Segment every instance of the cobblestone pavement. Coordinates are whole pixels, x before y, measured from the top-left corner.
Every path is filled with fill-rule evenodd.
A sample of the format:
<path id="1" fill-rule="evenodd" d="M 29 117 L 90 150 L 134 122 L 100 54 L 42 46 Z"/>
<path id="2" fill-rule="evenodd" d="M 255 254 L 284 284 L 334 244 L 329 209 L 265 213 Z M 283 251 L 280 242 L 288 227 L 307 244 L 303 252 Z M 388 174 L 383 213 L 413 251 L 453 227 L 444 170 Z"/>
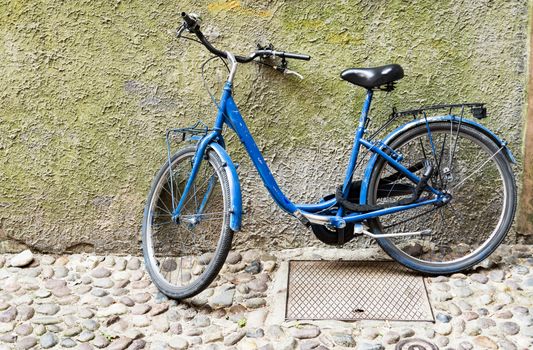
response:
<path id="1" fill-rule="evenodd" d="M 294 258 L 384 258 L 378 249 L 367 249 L 355 252 L 339 249 L 307 248 L 268 253 L 253 250 L 241 253 L 231 252 L 219 278 L 205 291 L 190 300 L 179 303 L 168 299 L 154 289 L 139 257 L 99 256 L 84 254 L 58 256 L 36 255 L 26 252 L 16 255 L 0 255 L 0 349 L 61 348 L 96 349 L 222 349 L 226 348 L 247 349 L 394 349 L 408 339 L 423 339 L 437 345 L 439 349 L 533 349 L 533 246 L 503 246 L 487 261 L 468 274 L 456 274 L 449 277 L 430 278 L 426 280 L 437 322 L 388 322 L 374 321 L 344 322 L 337 321 L 289 322 L 283 319 L 287 260 Z"/>

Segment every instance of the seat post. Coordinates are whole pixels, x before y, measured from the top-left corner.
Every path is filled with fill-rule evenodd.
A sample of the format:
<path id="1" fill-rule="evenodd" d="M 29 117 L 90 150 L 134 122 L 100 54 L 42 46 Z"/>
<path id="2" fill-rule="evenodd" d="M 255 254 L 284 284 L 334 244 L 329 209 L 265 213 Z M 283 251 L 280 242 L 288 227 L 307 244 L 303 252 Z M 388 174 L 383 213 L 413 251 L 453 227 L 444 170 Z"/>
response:
<path id="1" fill-rule="evenodd" d="M 373 93 L 373 89 L 367 89 L 366 97 L 362 108 L 358 126 L 355 133 L 354 142 L 349 161 L 342 190 L 343 198 L 348 198 L 348 195 L 358 157 L 360 146 L 360 141 L 364 134 L 365 130 L 364 130 L 371 104 Z M 341 206 L 338 211 L 338 216 L 343 216 L 343 209 Z"/>
<path id="2" fill-rule="evenodd" d="M 366 96 L 361 112 L 361 114 L 358 127 L 358 132 L 361 128 L 363 133 L 359 136 L 361 137 L 364 132 L 364 128 L 367 120 L 370 108 L 373 95 L 373 90 L 371 89 L 367 89 L 367 93 Z"/>

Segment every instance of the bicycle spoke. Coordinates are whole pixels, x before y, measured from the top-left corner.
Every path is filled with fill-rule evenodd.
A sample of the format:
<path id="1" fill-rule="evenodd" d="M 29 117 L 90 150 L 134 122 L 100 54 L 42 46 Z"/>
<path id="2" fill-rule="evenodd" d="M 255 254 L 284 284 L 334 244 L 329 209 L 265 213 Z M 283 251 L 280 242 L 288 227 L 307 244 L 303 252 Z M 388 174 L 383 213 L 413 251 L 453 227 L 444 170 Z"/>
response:
<path id="1" fill-rule="evenodd" d="M 443 140 L 441 149 L 439 159 L 436 165 L 436 170 L 440 181 L 440 185 L 443 189 L 445 186 L 444 181 L 442 177 L 441 165 L 444 154 L 445 146 L 446 142 L 447 134 L 444 134 L 444 140 Z"/>
<path id="2" fill-rule="evenodd" d="M 157 228 L 157 227 L 161 227 L 161 226 L 170 224 L 174 224 L 174 222 L 172 221 L 166 221 L 168 222 L 159 223 L 152 225 Z"/>
<path id="3" fill-rule="evenodd" d="M 417 214 L 400 221 L 399 222 L 395 222 L 386 226 L 382 227 L 385 229 L 387 229 L 413 220 L 414 219 L 421 217 L 430 213 L 437 209 L 436 208 L 432 208 L 430 209 L 425 211 L 420 214 Z"/>
<path id="4" fill-rule="evenodd" d="M 199 189 L 203 188 L 204 185 L 206 185 L 210 178 L 210 177 L 204 181 L 199 187 L 198 185 L 198 189 L 197 191 L 192 194 L 195 195 Z M 192 197 L 190 195 L 189 197 L 186 201 L 183 206 L 185 206 L 191 201 Z M 216 171 L 213 171 L 213 174 L 210 175 L 212 176 L 216 174 Z"/>
<path id="5" fill-rule="evenodd" d="M 164 203 L 163 202 L 163 206 L 166 208 L 161 208 L 160 206 L 156 205 L 156 208 L 163 210 L 168 214 L 171 215 L 172 213 Z"/>
<path id="6" fill-rule="evenodd" d="M 190 219 L 199 218 L 203 221 L 210 219 L 217 219 L 222 218 L 226 215 L 230 213 L 228 212 L 215 212 L 213 213 L 207 213 L 197 214 L 183 215 L 179 218 L 184 219 Z"/>
<path id="7" fill-rule="evenodd" d="M 489 159 L 485 160 L 482 164 L 476 168 L 472 173 L 460 182 L 453 187 L 452 186 L 452 190 L 456 188 L 467 180 L 475 174 L 477 173 L 490 161 L 502 150 L 504 146 L 501 146 L 498 151 L 492 155 Z"/>
<path id="8" fill-rule="evenodd" d="M 458 137 L 461 128 L 462 122 L 462 118 L 461 118 L 457 128 L 453 150 L 450 154 L 449 165 L 450 172 L 452 172 L 453 168 L 453 162 L 455 155 L 455 154 L 459 139 L 459 135 Z M 451 125 L 453 126 L 452 122 Z"/>

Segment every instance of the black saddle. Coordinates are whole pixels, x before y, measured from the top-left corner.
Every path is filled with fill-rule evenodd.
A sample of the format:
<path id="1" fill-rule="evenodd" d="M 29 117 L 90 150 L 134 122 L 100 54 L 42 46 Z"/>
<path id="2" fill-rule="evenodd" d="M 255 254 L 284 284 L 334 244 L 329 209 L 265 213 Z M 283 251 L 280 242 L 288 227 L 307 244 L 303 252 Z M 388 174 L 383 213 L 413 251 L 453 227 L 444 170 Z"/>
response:
<path id="1" fill-rule="evenodd" d="M 392 83 L 404 77 L 404 73 L 403 68 L 397 64 L 390 64 L 388 65 L 372 68 L 352 68 L 345 70 L 341 74 L 341 78 L 349 82 L 367 89 L 372 89 L 377 88 L 383 85 L 387 85 L 386 90 L 392 89 Z"/>

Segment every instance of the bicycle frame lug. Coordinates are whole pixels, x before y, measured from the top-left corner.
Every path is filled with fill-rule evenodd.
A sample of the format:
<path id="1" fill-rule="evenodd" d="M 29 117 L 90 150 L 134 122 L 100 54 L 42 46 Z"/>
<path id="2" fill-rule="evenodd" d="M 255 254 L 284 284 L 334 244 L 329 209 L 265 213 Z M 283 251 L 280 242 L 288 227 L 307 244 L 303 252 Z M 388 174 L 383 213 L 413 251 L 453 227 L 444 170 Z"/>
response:
<path id="1" fill-rule="evenodd" d="M 448 203 L 452 200 L 452 198 L 451 194 L 447 193 L 444 193 L 444 197 L 443 195 L 441 204 L 444 205 Z"/>
<path id="2" fill-rule="evenodd" d="M 396 152 L 397 157 L 396 157 L 395 161 L 396 160 L 399 162 L 401 162 L 404 158 L 402 154 L 398 152 Z"/>
<path id="3" fill-rule="evenodd" d="M 330 218 L 330 223 L 328 224 L 332 226 L 335 228 L 341 229 L 346 227 L 346 221 L 343 219 L 337 216 Z"/>
<path id="4" fill-rule="evenodd" d="M 398 162 L 401 162 L 403 159 L 403 155 L 390 147 L 386 144 L 380 140 L 374 143 L 374 145 L 378 146 L 381 149 L 390 155 L 391 158 Z"/>

